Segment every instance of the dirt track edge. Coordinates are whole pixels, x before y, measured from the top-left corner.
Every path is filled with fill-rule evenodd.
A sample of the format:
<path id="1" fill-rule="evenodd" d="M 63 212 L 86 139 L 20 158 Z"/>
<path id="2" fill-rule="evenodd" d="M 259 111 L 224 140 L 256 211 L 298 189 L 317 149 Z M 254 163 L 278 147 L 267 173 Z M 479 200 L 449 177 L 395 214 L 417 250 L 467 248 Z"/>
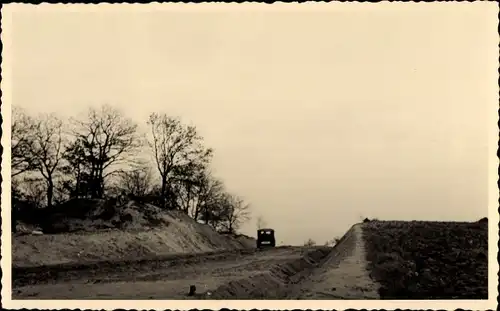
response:
<path id="1" fill-rule="evenodd" d="M 317 269 L 333 258 L 338 257 L 341 249 L 352 234 L 355 226 L 360 224 L 355 224 L 346 232 L 334 247 L 319 247 L 306 253 L 299 259 L 289 262 L 272 266 L 268 272 L 264 272 L 253 276 L 232 281 L 226 284 L 220 286 L 209 296 L 205 294 L 199 296 L 203 299 L 290 299 L 297 294 L 300 282 L 304 280 Z"/>

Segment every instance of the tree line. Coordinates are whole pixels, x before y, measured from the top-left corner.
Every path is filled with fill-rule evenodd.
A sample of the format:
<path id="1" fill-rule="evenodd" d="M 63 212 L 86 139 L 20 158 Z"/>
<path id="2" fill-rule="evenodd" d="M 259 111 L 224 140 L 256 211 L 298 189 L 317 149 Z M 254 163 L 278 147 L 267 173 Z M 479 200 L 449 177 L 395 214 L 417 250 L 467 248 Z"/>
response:
<path id="1" fill-rule="evenodd" d="M 179 118 L 152 112 L 144 125 L 146 136 L 138 124 L 111 105 L 103 105 L 97 108 L 91 106 L 84 117 L 63 119 L 52 113 L 46 113 L 33 116 L 20 107 L 13 107 L 11 129 L 11 159 L 12 207 L 22 201 L 38 208 L 51 208 L 72 199 L 106 199 L 111 197 L 126 196 L 157 205 L 164 209 L 175 209 L 183 211 L 196 220 L 210 225 L 218 231 L 234 232 L 250 217 L 249 206 L 242 198 L 227 191 L 223 182 L 211 174 L 210 165 L 214 150 L 204 145 L 204 140 L 195 126 L 184 124 Z"/>

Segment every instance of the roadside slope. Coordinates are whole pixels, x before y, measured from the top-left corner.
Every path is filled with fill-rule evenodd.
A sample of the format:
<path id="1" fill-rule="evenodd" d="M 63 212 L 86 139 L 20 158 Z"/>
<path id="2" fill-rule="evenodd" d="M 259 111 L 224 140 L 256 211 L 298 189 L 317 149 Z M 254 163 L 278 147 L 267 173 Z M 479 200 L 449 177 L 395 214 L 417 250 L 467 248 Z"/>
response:
<path id="1" fill-rule="evenodd" d="M 213 292 L 211 299 L 378 299 L 378 284 L 369 277 L 367 266 L 364 241 L 362 237 L 361 224 L 356 224 L 348 230 L 335 247 L 318 247 L 309 250 L 296 260 L 271 267 L 267 272 L 236 280 L 222 286 Z"/>
<path id="2" fill-rule="evenodd" d="M 362 224 L 356 224 L 346 233 L 326 258 L 324 262 L 301 282 L 297 284 L 295 290 L 291 295 L 293 299 L 378 299 L 378 284 L 370 278 L 367 270 L 368 264 L 366 261 L 364 241 L 362 237 Z"/>
<path id="3" fill-rule="evenodd" d="M 488 299 L 488 224 L 486 219 L 478 222 L 437 222 L 413 221 L 409 222 L 401 221 L 372 221 L 363 224 L 363 235 L 367 249 L 367 258 L 372 277 L 378 281 L 381 286 L 379 292 L 381 299 Z"/>
<path id="4" fill-rule="evenodd" d="M 290 256 L 281 263 L 268 266 L 265 270 L 259 273 L 231 281 L 218 287 L 210 296 L 202 295 L 200 299 L 286 299 L 289 295 L 294 283 L 305 273 L 318 266 L 331 251 L 331 247 L 302 247 L 303 250 L 299 256 Z"/>
<path id="5" fill-rule="evenodd" d="M 108 260 L 125 260 L 158 255 L 192 253 L 199 253 L 250 248 L 255 247 L 255 240 L 249 237 L 219 234 L 207 225 L 198 223 L 180 211 L 155 211 L 155 226 L 149 226 L 141 212 L 144 205 L 137 205 L 129 202 L 126 207 L 128 217 L 119 216 L 127 220 L 128 227 L 121 229 L 111 229 L 39 235 L 27 235 L 13 236 L 12 255 L 12 263 L 14 267 L 27 267 L 71 263 L 81 263 Z M 89 221 L 87 216 L 84 221 Z M 151 211 L 155 207 L 149 207 Z"/>

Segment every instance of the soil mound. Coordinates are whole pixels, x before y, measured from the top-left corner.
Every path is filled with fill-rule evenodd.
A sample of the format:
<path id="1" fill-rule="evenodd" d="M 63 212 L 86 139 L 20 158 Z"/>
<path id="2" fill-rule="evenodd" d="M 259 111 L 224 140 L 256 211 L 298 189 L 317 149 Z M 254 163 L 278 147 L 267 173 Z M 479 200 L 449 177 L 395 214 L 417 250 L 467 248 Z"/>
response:
<path id="1" fill-rule="evenodd" d="M 17 235 L 13 237 L 13 265 L 20 267 L 73 263 L 81 263 L 108 260 L 126 260 L 159 255 L 208 252 L 249 248 L 255 247 L 255 239 L 241 235 L 223 235 L 218 233 L 209 226 L 198 223 L 181 211 L 165 211 L 153 205 L 134 201 L 129 201 L 119 205 L 116 201 L 94 200 L 73 200 L 61 206 L 56 207 L 40 216 L 38 225 L 43 231 L 44 235 Z"/>
<path id="2" fill-rule="evenodd" d="M 381 286 L 379 292 L 381 299 L 488 299 L 488 221 L 472 222 L 434 222 L 414 221 L 410 222 L 396 221 L 372 221 L 363 225 L 363 235 L 366 245 L 366 254 L 372 278 L 378 281 Z"/>

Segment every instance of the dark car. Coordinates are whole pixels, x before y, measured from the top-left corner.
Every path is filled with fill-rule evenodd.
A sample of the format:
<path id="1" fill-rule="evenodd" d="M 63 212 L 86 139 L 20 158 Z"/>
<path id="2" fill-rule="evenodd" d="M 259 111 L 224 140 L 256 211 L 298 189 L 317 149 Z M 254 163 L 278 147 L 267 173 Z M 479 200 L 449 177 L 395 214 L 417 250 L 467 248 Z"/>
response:
<path id="1" fill-rule="evenodd" d="M 257 232 L 257 248 L 261 248 L 262 246 L 266 246 L 275 247 L 276 243 L 275 242 L 275 238 L 274 231 L 275 230 L 266 228 L 267 229 L 259 229 Z"/>

